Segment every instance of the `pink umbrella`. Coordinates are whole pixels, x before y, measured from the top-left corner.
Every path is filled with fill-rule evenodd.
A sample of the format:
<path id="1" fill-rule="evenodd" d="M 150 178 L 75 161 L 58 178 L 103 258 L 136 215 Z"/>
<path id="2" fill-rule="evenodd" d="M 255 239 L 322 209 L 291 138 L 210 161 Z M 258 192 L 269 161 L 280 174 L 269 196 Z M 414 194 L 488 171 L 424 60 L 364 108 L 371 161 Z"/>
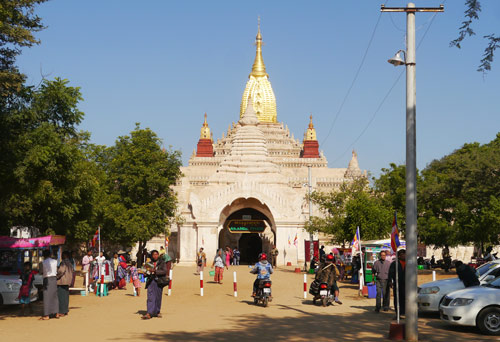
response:
<path id="1" fill-rule="evenodd" d="M 332 248 L 331 252 L 334 254 L 339 254 L 339 252 L 337 248 Z"/>

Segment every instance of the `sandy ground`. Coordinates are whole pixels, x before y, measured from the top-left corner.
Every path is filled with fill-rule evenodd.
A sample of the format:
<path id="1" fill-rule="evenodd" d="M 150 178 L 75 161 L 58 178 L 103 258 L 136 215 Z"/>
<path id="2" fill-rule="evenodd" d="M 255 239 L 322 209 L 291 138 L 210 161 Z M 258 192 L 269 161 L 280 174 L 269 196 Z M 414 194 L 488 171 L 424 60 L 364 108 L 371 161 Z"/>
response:
<path id="1" fill-rule="evenodd" d="M 279 268 L 272 277 L 274 301 L 266 308 L 254 305 L 249 295 L 254 276 L 250 274 L 247 266 L 232 267 L 224 272 L 225 280 L 222 285 L 213 283 L 208 275 L 209 268 L 205 272 L 205 295 L 201 298 L 199 288 L 199 279 L 192 268 L 178 266 L 174 268 L 174 279 L 171 297 L 163 295 L 162 318 L 156 318 L 146 321 L 141 321 L 140 316 L 145 313 L 146 301 L 145 292 L 134 298 L 130 284 L 123 290 L 111 291 L 108 297 L 98 298 L 92 294 L 87 297 L 77 294 L 70 296 L 70 314 L 64 318 L 39 321 L 42 310 L 42 303 L 36 303 L 34 315 L 26 317 L 18 317 L 18 308 L 12 306 L 0 308 L 0 335 L 2 341 L 78 341 L 279 341 L 382 341 L 387 339 L 390 322 L 395 315 L 393 311 L 377 314 L 373 312 L 375 300 L 359 297 L 355 284 L 341 284 L 341 298 L 344 304 L 325 307 L 312 305 L 311 295 L 303 300 L 303 274 L 294 273 L 292 268 Z M 491 341 L 500 339 L 481 335 L 475 328 L 449 326 L 442 322 L 437 315 L 427 315 L 419 320 L 420 341 Z M 233 270 L 238 274 L 238 298 L 233 297 Z M 426 282 L 432 278 L 428 271 L 419 277 L 419 282 Z M 451 275 L 438 274 L 438 279 Z M 312 276 L 308 274 L 308 283 L 312 282 Z"/>

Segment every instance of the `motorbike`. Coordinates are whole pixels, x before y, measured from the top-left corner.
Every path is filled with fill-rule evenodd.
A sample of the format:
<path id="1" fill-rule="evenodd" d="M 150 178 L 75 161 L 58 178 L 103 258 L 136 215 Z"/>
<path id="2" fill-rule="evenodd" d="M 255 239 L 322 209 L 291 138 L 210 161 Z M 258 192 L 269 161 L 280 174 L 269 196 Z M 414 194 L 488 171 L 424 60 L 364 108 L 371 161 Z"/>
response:
<path id="1" fill-rule="evenodd" d="M 256 295 L 254 298 L 254 304 L 258 304 L 261 303 L 264 307 L 268 307 L 268 302 L 272 301 L 271 291 L 271 287 L 272 283 L 271 281 L 267 279 L 268 280 L 260 280 L 257 289 Z"/>
<path id="2" fill-rule="evenodd" d="M 330 288 L 329 288 L 327 283 L 320 283 L 318 288 L 316 292 L 315 290 L 313 301 L 313 304 L 317 304 L 316 303 L 318 299 L 324 308 L 325 307 L 329 304 L 331 303 L 331 299 Z"/>

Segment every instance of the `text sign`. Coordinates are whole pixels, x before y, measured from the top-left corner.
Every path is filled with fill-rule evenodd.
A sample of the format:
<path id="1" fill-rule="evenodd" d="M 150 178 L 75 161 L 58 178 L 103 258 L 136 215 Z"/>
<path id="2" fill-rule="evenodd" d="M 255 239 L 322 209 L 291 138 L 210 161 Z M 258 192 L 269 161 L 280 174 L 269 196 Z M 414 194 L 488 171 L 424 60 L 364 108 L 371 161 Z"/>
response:
<path id="1" fill-rule="evenodd" d="M 266 226 L 264 220 L 230 220 L 228 224 L 229 231 L 232 233 L 261 233 L 265 230 Z"/>

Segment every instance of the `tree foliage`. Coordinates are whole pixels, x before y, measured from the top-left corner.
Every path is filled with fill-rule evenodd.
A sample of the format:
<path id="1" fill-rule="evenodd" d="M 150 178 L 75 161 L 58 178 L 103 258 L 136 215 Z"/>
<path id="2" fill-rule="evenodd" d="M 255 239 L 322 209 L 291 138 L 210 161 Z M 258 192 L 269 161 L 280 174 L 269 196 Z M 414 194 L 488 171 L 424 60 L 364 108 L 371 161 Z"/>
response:
<path id="1" fill-rule="evenodd" d="M 162 149 L 160 140 L 154 132 L 147 128 L 142 130 L 137 123 L 136 129 L 127 136 L 119 137 L 114 146 L 107 148 L 99 160 L 106 177 L 105 186 L 106 194 L 102 201 L 103 210 L 101 214 L 103 238 L 128 244 L 139 241 L 143 243 L 160 234 L 166 232 L 168 221 L 175 216 L 177 202 L 175 194 L 171 187 L 181 175 L 180 170 L 181 163 L 180 152 Z"/>
<path id="2" fill-rule="evenodd" d="M 34 33 L 44 28 L 41 22 L 41 18 L 34 14 L 34 8 L 47 0 L 2 0 L 0 3 L 0 96 L 3 100 L 11 94 L 21 91 L 23 87 L 24 77 L 19 71 L 15 64 L 16 57 L 20 54 L 22 47 L 29 47 L 40 42 L 35 38 Z"/>
<path id="3" fill-rule="evenodd" d="M 496 138 L 488 144 L 482 145 L 476 143 L 468 144 L 439 160 L 434 161 L 422 172 L 423 180 L 419 200 L 423 205 L 419 221 L 420 238 L 425 242 L 440 245 L 448 244 L 453 245 L 460 243 L 489 244 L 495 244 L 499 243 L 500 225 L 499 197 L 500 193 L 500 132 Z"/>
<path id="4" fill-rule="evenodd" d="M 27 89 L 16 109 L 2 115 L 1 157 L 0 176 L 0 228 L 6 234 L 11 226 L 19 226 L 36 227 L 44 233 L 66 234 L 70 240 L 84 237 L 79 231 L 84 230 L 86 235 L 91 229 L 95 197 L 99 184 L 97 180 L 98 171 L 90 156 L 91 151 L 88 133 L 78 131 L 76 127 L 82 120 L 84 114 L 76 108 L 82 99 L 79 88 L 69 86 L 68 81 L 56 78 L 52 81 L 45 80 L 37 90 Z"/>
<path id="5" fill-rule="evenodd" d="M 316 191 L 311 194 L 311 199 L 320 209 L 323 215 L 322 217 L 312 217 L 310 222 L 306 223 L 306 229 L 310 231 L 320 231 L 331 236 L 333 241 L 338 244 L 344 245 L 351 242 L 356 231 L 356 227 L 360 227 L 360 232 L 364 240 L 385 238 L 390 231 L 392 211 L 384 205 L 382 198 L 368 187 L 368 180 L 363 177 L 350 182 L 343 183 L 338 191 L 334 190 L 330 192 L 326 193 Z"/>
<path id="6" fill-rule="evenodd" d="M 464 15 L 465 19 L 459 28 L 459 36 L 450 42 L 450 46 L 460 48 L 463 40 L 468 36 L 472 36 L 476 34 L 471 26 L 474 20 L 479 20 L 479 14 L 481 11 L 481 5 L 479 0 L 466 0 L 465 3 L 466 9 Z M 493 33 L 482 36 L 487 41 L 487 45 L 485 49 L 477 71 L 485 73 L 491 69 L 491 65 L 493 62 L 495 50 L 500 47 L 500 36 Z"/>

